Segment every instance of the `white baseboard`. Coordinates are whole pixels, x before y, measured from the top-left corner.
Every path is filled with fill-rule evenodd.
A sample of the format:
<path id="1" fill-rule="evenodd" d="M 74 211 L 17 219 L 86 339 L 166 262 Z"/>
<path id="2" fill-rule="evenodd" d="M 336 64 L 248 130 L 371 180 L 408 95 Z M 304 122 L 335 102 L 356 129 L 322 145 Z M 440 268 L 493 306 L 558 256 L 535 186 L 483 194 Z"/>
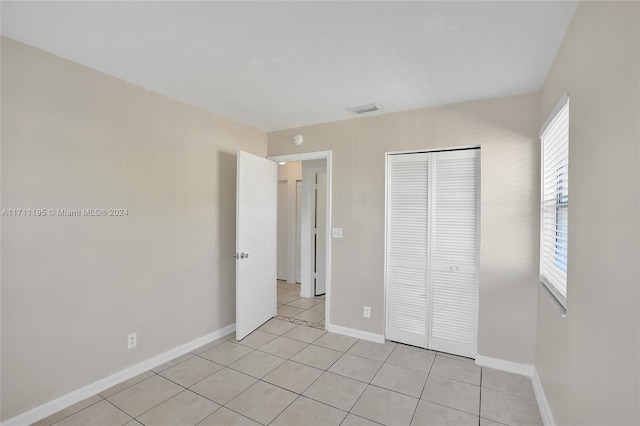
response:
<path id="1" fill-rule="evenodd" d="M 476 364 L 481 366 L 516 374 L 523 375 L 532 378 L 535 370 L 534 365 L 519 363 L 480 355 L 476 355 Z"/>
<path id="2" fill-rule="evenodd" d="M 532 379 L 534 391 L 542 419 L 545 426 L 557 426 L 553 416 L 550 405 L 547 398 L 545 393 L 540 379 L 538 375 L 537 370 L 534 369 L 534 373 Z"/>
<path id="3" fill-rule="evenodd" d="M 135 365 L 76 390 L 2 422 L 2 426 L 21 426 L 28 425 L 45 418 L 59 411 L 110 388 L 122 382 L 159 366 L 173 359 L 235 331 L 235 323 L 160 354 Z"/>
<path id="4" fill-rule="evenodd" d="M 349 336 L 378 343 L 384 343 L 385 339 L 383 335 L 372 333 L 331 324 L 328 324 L 326 328 L 328 331 Z"/>
<path id="5" fill-rule="evenodd" d="M 544 426 L 556 426 L 551 409 L 536 369 L 533 365 L 518 363 L 495 358 L 478 355 L 476 358 L 476 364 L 485 367 L 493 368 L 497 370 L 523 375 L 529 377 L 532 381 L 533 389 Z"/>

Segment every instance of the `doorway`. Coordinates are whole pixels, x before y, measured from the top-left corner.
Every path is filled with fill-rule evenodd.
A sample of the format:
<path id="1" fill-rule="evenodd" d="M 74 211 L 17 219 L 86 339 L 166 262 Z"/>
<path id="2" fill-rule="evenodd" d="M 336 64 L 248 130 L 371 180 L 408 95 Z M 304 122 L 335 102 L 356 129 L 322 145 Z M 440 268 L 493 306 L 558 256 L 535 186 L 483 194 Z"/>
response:
<path id="1" fill-rule="evenodd" d="M 330 237 L 331 215 L 331 151 L 285 155 L 268 158 L 279 163 L 302 161 L 302 180 L 292 179 L 292 190 L 295 198 L 295 214 L 289 214 L 290 218 L 300 215 L 298 225 L 287 224 L 288 229 L 294 229 L 290 236 L 294 254 L 299 254 L 300 262 L 295 261 L 291 262 L 286 280 L 278 281 L 278 305 L 281 314 L 293 314 L 290 318 L 294 321 L 304 321 L 309 325 L 313 324 L 318 328 L 328 328 L 330 324 L 331 258 L 331 241 Z M 320 185 L 319 196 L 317 192 L 318 181 Z M 295 293 L 299 287 L 299 293 Z"/>

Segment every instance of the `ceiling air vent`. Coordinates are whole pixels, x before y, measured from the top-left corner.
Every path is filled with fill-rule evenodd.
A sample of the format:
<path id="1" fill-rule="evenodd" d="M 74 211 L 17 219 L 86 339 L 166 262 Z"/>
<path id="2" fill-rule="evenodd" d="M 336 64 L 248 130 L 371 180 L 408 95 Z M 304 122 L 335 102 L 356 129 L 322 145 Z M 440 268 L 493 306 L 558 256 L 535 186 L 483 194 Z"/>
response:
<path id="1" fill-rule="evenodd" d="M 352 113 L 358 115 L 358 114 L 362 114 L 374 112 L 383 110 L 381 106 L 375 103 L 370 103 L 372 104 L 368 104 L 354 107 L 346 108 Z"/>

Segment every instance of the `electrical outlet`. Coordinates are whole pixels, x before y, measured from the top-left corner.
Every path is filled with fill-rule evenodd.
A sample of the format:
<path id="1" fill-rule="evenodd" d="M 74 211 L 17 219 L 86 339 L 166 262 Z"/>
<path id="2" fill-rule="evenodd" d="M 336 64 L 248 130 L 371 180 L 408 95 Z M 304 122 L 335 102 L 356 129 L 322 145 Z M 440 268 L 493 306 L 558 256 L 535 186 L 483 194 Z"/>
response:
<path id="1" fill-rule="evenodd" d="M 371 316 L 371 307 L 367 306 L 364 306 L 363 312 L 363 316 L 366 318 L 370 318 Z"/>
<path id="2" fill-rule="evenodd" d="M 136 347 L 137 343 L 137 337 L 136 333 L 131 333 L 133 334 L 129 334 L 127 339 L 128 343 L 128 349 L 130 349 Z"/>

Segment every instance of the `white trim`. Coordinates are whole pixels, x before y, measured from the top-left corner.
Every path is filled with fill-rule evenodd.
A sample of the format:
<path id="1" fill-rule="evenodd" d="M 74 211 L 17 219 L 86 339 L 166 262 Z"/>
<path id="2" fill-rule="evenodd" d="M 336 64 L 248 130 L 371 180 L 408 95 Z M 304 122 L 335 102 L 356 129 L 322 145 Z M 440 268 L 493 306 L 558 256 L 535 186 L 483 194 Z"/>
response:
<path id="1" fill-rule="evenodd" d="M 539 132 L 539 138 L 541 138 L 544 133 L 551 122 L 562 108 L 564 107 L 569 100 L 569 94 L 567 91 L 562 97 L 551 112 L 548 115 L 544 123 Z"/>
<path id="2" fill-rule="evenodd" d="M 384 198 L 385 207 L 384 218 L 384 242 L 383 265 L 383 309 L 382 313 L 383 317 L 383 330 L 384 334 L 382 338 L 386 338 L 387 334 L 388 321 L 387 320 L 387 283 L 388 279 L 387 274 L 388 270 L 387 265 L 388 230 L 388 200 L 389 194 L 388 181 L 389 153 L 385 153 L 385 158 L 384 171 L 385 175 Z"/>
<path id="3" fill-rule="evenodd" d="M 327 151 L 321 151 L 311 152 L 292 154 L 269 156 L 268 159 L 276 162 L 280 162 L 284 161 L 288 162 L 299 161 L 312 160 L 323 159 L 327 159 L 331 157 L 332 151 L 331 150 Z"/>
<path id="4" fill-rule="evenodd" d="M 544 426 L 556 426 L 552 411 L 536 369 L 534 365 L 519 363 L 480 355 L 476 355 L 476 364 L 481 366 L 516 374 L 527 376 L 531 379 L 535 396 Z"/>
<path id="5" fill-rule="evenodd" d="M 286 161 L 302 161 L 309 160 L 326 159 L 327 187 L 327 202 L 326 206 L 327 210 L 326 221 L 327 230 L 326 235 L 326 248 L 327 252 L 326 256 L 326 272 L 325 276 L 326 282 L 325 313 L 325 330 L 331 328 L 330 315 L 331 291 L 331 285 L 332 243 L 331 230 L 333 225 L 332 218 L 332 150 L 322 151 L 302 153 L 272 156 L 266 158 L 277 162 Z"/>
<path id="6" fill-rule="evenodd" d="M 394 151 L 384 152 L 387 157 L 390 155 L 410 154 L 423 153 L 428 153 L 446 151 L 455 151 L 471 149 L 481 149 L 480 143 L 475 145 L 467 145 L 451 147 L 433 148 L 417 149 L 402 151 Z"/>
<path id="7" fill-rule="evenodd" d="M 336 333 L 365 340 L 370 341 L 377 343 L 384 343 L 385 339 L 384 335 L 372 333 L 346 327 L 334 325 L 327 326 L 327 331 Z"/>
<path id="8" fill-rule="evenodd" d="M 314 225 L 314 221 L 316 208 L 315 193 L 317 185 L 315 182 L 316 173 L 327 173 L 326 161 L 324 166 L 316 167 L 307 166 L 304 162 L 302 166 L 302 207 L 301 230 L 301 276 L 300 297 L 310 298 L 315 296 L 314 292 L 315 266 L 314 247 L 314 235 L 316 232 Z M 325 279 L 327 273 L 325 257 Z M 325 280 L 325 292 L 326 290 L 326 278 Z"/>
<path id="9" fill-rule="evenodd" d="M 110 388 L 122 382 L 159 366 L 173 359 L 235 331 L 235 323 L 162 353 L 81 388 L 64 395 L 2 422 L 1 426 L 18 426 L 34 423 Z"/>
<path id="10" fill-rule="evenodd" d="M 496 358 L 479 355 L 477 355 L 475 359 L 477 365 L 507 372 L 526 376 L 532 378 L 534 374 L 535 368 L 533 365 L 514 362 Z"/>
<path id="11" fill-rule="evenodd" d="M 562 318 L 566 317 L 567 307 L 567 295 L 563 296 L 556 287 L 556 285 L 551 283 L 547 278 L 542 275 L 542 270 L 544 254 L 544 246 L 543 242 L 545 233 L 544 220 L 544 208 L 545 168 L 544 145 L 542 141 L 543 136 L 549 126 L 563 108 L 569 103 L 570 99 L 568 91 L 562 97 L 547 117 L 539 132 L 540 152 L 540 209 L 539 238 L 538 236 L 539 256 L 538 273 L 539 283 L 545 287 L 548 295 L 552 298 L 559 307 Z M 568 291 L 568 285 L 567 276 L 564 277 L 565 291 Z M 568 125 L 570 127 L 570 116 Z"/>
<path id="12" fill-rule="evenodd" d="M 552 411 L 536 369 L 534 369 L 532 380 L 533 387 L 538 406 L 543 423 L 546 426 L 555 426 L 556 424 L 553 416 Z"/>

